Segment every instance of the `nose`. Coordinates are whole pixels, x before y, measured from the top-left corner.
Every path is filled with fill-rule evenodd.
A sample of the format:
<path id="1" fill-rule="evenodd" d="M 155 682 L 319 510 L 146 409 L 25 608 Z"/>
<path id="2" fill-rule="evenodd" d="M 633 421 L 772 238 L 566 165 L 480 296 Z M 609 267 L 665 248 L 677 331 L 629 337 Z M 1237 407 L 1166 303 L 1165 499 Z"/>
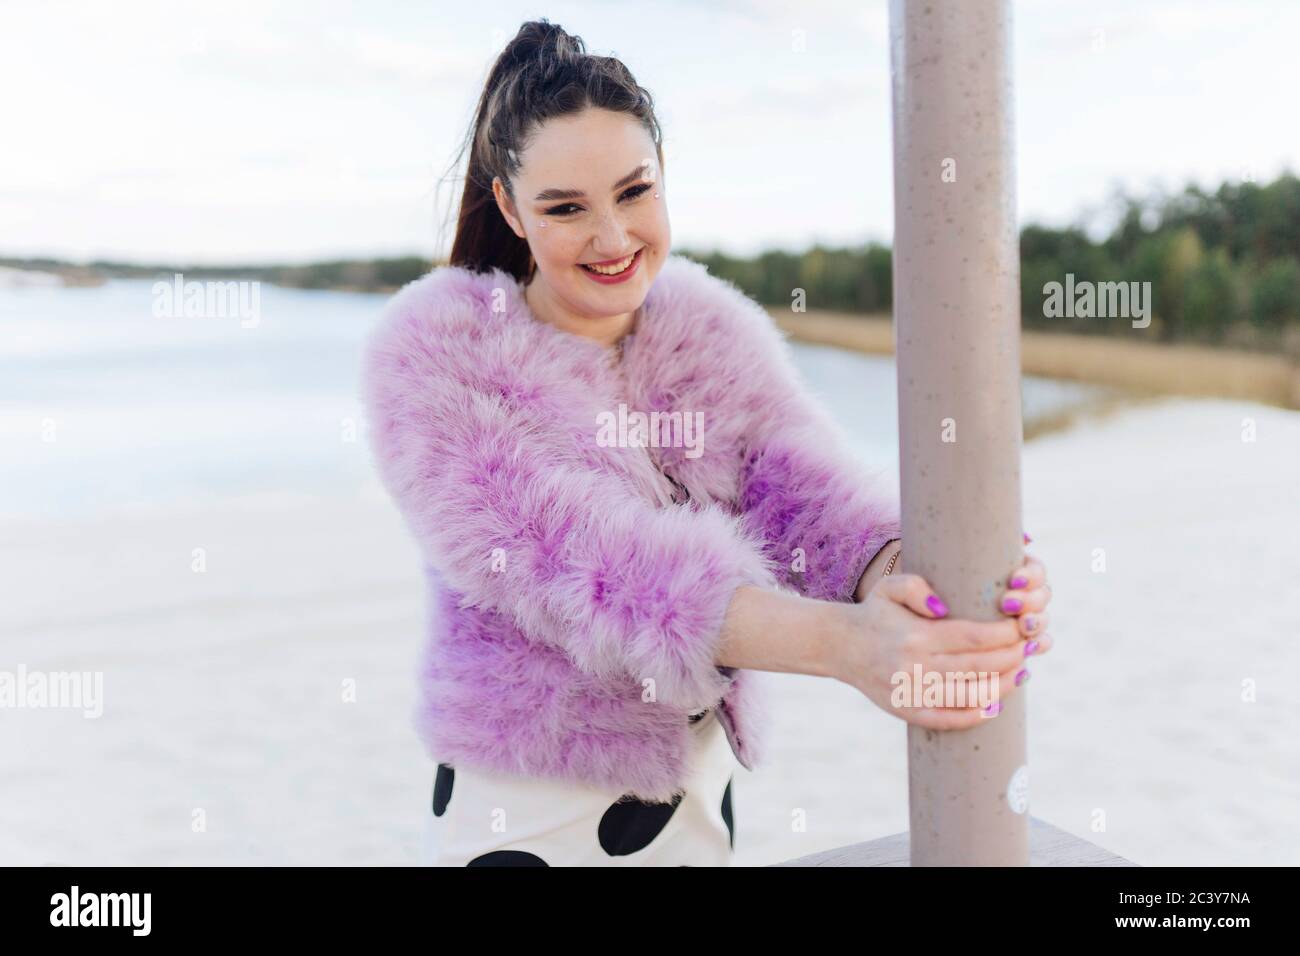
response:
<path id="1" fill-rule="evenodd" d="M 626 251 L 628 246 L 628 232 L 617 209 L 606 209 L 598 224 L 593 244 L 597 255 L 609 258 L 619 255 Z"/>

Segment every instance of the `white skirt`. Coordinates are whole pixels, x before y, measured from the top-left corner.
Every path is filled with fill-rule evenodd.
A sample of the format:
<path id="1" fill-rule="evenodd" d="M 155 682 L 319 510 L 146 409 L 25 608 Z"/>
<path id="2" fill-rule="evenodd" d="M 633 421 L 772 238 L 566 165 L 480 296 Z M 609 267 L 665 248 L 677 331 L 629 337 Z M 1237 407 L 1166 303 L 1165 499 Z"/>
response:
<path id="1" fill-rule="evenodd" d="M 573 782 L 485 771 L 477 768 L 439 763 L 435 775 L 431 812 L 427 812 L 425 866 L 730 866 L 734 849 L 732 784 L 737 763 L 713 710 L 691 724 L 692 748 L 684 794 L 669 803 L 646 803 L 619 792 Z"/>

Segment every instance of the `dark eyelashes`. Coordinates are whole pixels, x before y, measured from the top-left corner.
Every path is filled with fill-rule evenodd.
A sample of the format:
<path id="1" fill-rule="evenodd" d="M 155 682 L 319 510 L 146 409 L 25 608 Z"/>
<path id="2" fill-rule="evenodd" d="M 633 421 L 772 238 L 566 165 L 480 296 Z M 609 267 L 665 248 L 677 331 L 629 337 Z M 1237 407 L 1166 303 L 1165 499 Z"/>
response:
<path id="1" fill-rule="evenodd" d="M 647 184 L 639 184 L 626 190 L 620 198 L 620 200 L 638 198 L 652 187 Z M 578 207 L 573 203 L 566 203 L 546 210 L 544 214 L 561 216 L 572 214 L 566 211 L 571 207 L 575 209 Z"/>

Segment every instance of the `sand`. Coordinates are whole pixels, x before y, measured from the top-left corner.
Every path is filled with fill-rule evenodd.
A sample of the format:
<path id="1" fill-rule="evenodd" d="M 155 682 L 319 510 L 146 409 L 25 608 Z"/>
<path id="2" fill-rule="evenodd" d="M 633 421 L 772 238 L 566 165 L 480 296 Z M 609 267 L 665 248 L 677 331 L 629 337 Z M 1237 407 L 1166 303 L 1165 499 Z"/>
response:
<path id="1" fill-rule="evenodd" d="M 415 864 L 433 775 L 409 722 L 423 612 L 416 551 L 388 499 L 374 482 L 357 493 L 310 496 L 252 496 L 192 506 L 144 507 L 97 515 L 8 521 L 0 546 L 0 570 L 7 584 L 2 670 L 103 671 L 103 715 L 91 719 L 72 709 L 0 710 L 0 864 Z M 1300 414 L 1243 402 L 1170 399 L 1039 438 L 1025 446 L 1025 522 L 1052 577 L 1054 651 L 1034 664 L 1030 695 L 1031 813 L 1143 865 L 1300 864 L 1300 699 L 1291 677 L 1300 666 L 1296 541 L 1300 536 Z M 751 773 L 737 768 L 738 864 L 770 863 L 907 829 L 905 728 L 842 683 L 787 675 L 764 675 L 775 691 L 775 732 L 768 764 Z M 1246 419 L 1254 420 L 1257 441 L 1240 440 Z M 1105 548 L 1106 572 L 1093 570 L 1096 548 Z M 200 547 L 206 570 L 193 570 Z"/>

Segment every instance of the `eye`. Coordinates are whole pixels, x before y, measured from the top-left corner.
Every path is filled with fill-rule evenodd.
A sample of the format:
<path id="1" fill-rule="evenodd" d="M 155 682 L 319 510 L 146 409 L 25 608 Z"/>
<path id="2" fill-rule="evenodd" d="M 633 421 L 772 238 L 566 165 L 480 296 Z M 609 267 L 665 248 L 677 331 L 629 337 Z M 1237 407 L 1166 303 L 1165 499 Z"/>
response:
<path id="1" fill-rule="evenodd" d="M 566 203 L 545 210 L 546 215 L 559 216 L 565 216 L 572 215 L 581 208 L 576 203 Z M 647 184 L 639 184 L 626 189 L 619 201 L 631 201 L 637 199 L 652 187 Z"/>

